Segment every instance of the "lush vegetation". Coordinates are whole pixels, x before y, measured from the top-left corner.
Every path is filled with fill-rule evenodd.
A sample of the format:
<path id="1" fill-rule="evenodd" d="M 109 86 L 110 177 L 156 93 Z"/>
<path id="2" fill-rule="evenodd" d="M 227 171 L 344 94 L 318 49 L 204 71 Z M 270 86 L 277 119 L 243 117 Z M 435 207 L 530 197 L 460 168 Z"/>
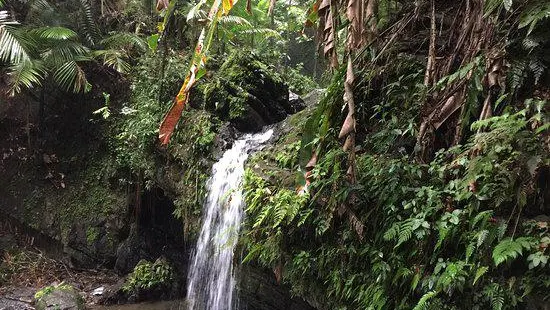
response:
<path id="1" fill-rule="evenodd" d="M 337 71 L 325 97 L 311 116 L 303 120 L 301 138 L 287 137 L 278 142 L 279 146 L 257 155 L 246 175 L 247 228 L 242 238 L 248 254 L 245 260 L 255 260 L 272 269 L 280 280 L 291 285 L 297 294 L 331 309 L 513 309 L 539 306 L 548 301 L 549 275 L 548 184 L 550 159 L 548 146 L 548 57 L 548 35 L 547 4 L 535 1 L 513 3 L 505 1 L 467 2 L 466 6 L 423 2 L 417 4 L 386 1 L 392 8 L 390 13 L 379 4 L 374 33 L 378 36 L 358 50 L 349 46 L 353 30 L 349 30 L 340 50 L 347 49 L 345 55 L 333 54 L 340 63 L 349 58 L 348 66 Z M 445 20 L 444 7 L 456 19 L 472 24 L 463 28 Z M 419 31 L 417 23 L 423 14 L 434 23 L 425 32 Z M 426 51 L 428 66 L 415 55 L 418 49 Z M 409 41 L 409 37 L 423 37 L 428 46 Z M 488 32 L 487 36 L 475 37 L 472 28 Z M 301 141 L 301 147 L 292 147 L 289 141 Z M 468 50 L 462 50 L 461 40 L 467 40 Z M 437 61 L 437 65 L 430 69 L 429 61 Z"/>
<path id="2" fill-rule="evenodd" d="M 123 287 L 123 291 L 128 294 L 133 294 L 138 295 L 143 291 L 159 290 L 162 291 L 168 289 L 171 285 L 174 278 L 173 271 L 168 262 L 164 259 L 159 258 L 153 263 L 143 260 L 136 265 L 133 271 L 128 277 Z"/>
<path id="3" fill-rule="evenodd" d="M 322 102 L 292 116 L 279 140 L 251 158 L 244 180 L 247 216 L 240 246 L 246 260 L 272 269 L 278 281 L 289 285 L 294 292 L 321 309 L 530 309 L 550 302 L 549 226 L 550 206 L 550 2 L 543 0 L 396 1 L 392 0 L 306 1 L 157 1 L 117 1 L 109 4 L 84 1 L 0 1 L 0 54 L 1 90 L 30 104 L 69 105 L 44 94 L 61 91 L 68 101 L 92 98 L 96 105 L 89 116 L 102 138 L 89 164 L 76 169 L 87 187 L 65 189 L 64 174 L 55 175 L 51 195 L 64 203 L 35 212 L 47 190 L 37 190 L 27 197 L 29 216 L 54 215 L 64 237 L 74 219 L 113 214 L 122 188 L 132 192 L 134 212 L 139 213 L 142 192 L 159 187 L 175 206 L 174 215 L 183 220 L 185 233 L 196 233 L 210 167 L 224 146 L 219 136 L 250 130 L 250 108 L 267 89 L 282 93 L 289 89 L 303 95 L 320 84 L 327 84 Z M 142 262 L 136 266 L 125 287 L 126 292 L 166 288 L 175 276 L 167 261 Z M 90 245 L 98 238 L 98 230 L 89 226 L 85 236 Z M 28 149 L 32 143 L 32 127 L 27 119 Z M 64 160 L 80 164 L 84 156 Z M 115 86 L 108 89 L 101 81 L 105 78 Z"/>

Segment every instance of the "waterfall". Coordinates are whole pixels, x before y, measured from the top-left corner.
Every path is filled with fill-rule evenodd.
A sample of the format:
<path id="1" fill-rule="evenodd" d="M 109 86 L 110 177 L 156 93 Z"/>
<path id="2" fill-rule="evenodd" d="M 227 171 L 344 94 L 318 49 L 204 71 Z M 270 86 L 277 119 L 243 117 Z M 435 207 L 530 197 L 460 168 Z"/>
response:
<path id="1" fill-rule="evenodd" d="M 233 303 L 235 280 L 232 267 L 234 251 L 238 236 L 243 213 L 242 181 L 245 161 L 248 157 L 249 152 L 257 150 L 271 137 L 273 129 L 254 135 L 249 134 L 234 143 L 233 147 L 225 152 L 220 160 L 213 165 L 211 177 L 208 184 L 208 195 L 203 210 L 203 222 L 192 262 L 189 268 L 187 295 L 189 310 L 233 310 Z"/>

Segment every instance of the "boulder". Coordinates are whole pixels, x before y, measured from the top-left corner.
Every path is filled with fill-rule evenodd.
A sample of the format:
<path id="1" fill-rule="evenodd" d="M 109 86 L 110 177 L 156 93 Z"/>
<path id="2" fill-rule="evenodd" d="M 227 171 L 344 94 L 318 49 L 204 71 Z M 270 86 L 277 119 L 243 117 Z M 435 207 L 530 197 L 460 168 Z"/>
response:
<path id="1" fill-rule="evenodd" d="M 213 78 L 202 87 L 204 91 L 203 100 L 204 108 L 214 113 L 221 119 L 229 122 L 241 132 L 258 132 L 263 126 L 279 122 L 289 115 L 296 113 L 304 108 L 303 103 L 294 96 L 292 101 L 289 100 L 289 92 L 288 87 L 280 76 L 255 56 L 249 53 L 240 52 L 230 55 Z"/>
<path id="2" fill-rule="evenodd" d="M 35 306 L 37 310 L 79 310 L 84 309 L 84 301 L 82 297 L 71 285 L 65 284 L 58 284 L 60 285 L 48 286 L 38 291 L 35 295 Z"/>
<path id="3" fill-rule="evenodd" d="M 291 91 L 289 91 L 289 106 L 291 111 L 294 111 L 290 114 L 294 114 L 304 109 L 305 107 L 305 103 L 303 99 L 297 94 Z"/>
<path id="4" fill-rule="evenodd" d="M 316 310 L 302 299 L 291 296 L 289 288 L 283 285 L 278 284 L 272 272 L 254 266 L 246 265 L 242 265 L 237 273 L 239 277 L 237 289 L 239 298 L 239 304 L 238 309 L 243 310 Z"/>

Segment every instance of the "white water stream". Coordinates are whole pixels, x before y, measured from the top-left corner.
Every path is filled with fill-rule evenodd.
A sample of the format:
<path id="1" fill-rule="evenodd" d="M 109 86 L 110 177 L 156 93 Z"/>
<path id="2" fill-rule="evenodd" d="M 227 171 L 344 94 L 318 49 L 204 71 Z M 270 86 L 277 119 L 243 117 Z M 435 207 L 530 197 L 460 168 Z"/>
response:
<path id="1" fill-rule="evenodd" d="M 208 184 L 208 196 L 203 211 L 203 223 L 192 262 L 189 268 L 187 295 L 189 310 L 234 310 L 233 302 L 235 282 L 233 271 L 233 255 L 238 236 L 243 213 L 242 179 L 244 172 L 244 164 L 250 152 L 257 150 L 272 136 L 273 130 L 269 130 L 258 134 L 245 135 L 242 139 L 235 141 L 233 147 L 225 152 L 220 160 L 213 165 L 212 176 Z"/>

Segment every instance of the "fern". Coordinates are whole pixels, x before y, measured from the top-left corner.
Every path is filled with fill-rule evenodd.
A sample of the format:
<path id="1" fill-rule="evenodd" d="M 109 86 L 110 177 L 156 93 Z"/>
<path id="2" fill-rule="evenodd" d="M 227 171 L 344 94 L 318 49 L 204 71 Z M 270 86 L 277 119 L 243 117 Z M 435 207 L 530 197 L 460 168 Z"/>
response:
<path id="1" fill-rule="evenodd" d="M 412 219 L 405 220 L 399 228 L 398 244 L 397 242 L 396 246 L 397 247 L 403 243 L 411 239 L 414 230 L 415 230 L 418 219 L 414 218 Z"/>
<path id="2" fill-rule="evenodd" d="M 43 39 L 50 40 L 56 40 L 54 41 L 63 40 L 74 40 L 78 39 L 77 33 L 72 30 L 68 28 L 57 26 L 52 27 L 43 27 L 32 29 L 30 32 L 34 34 Z"/>
<path id="3" fill-rule="evenodd" d="M 111 67 L 120 73 L 129 73 L 131 68 L 130 64 L 126 61 L 126 57 L 118 50 L 110 49 L 108 50 L 104 50 L 94 51 L 92 54 L 94 57 L 100 59 L 104 65 Z"/>
<path id="4" fill-rule="evenodd" d="M 228 15 L 230 16 L 222 16 L 219 20 L 219 24 L 223 26 L 228 26 L 235 25 L 244 26 L 252 28 L 253 27 L 251 23 L 247 20 L 244 18 L 238 16 L 234 16 Z"/>
<path id="5" fill-rule="evenodd" d="M 488 271 L 488 267 L 482 266 L 484 267 L 481 267 L 477 268 L 476 272 L 472 285 L 475 285 L 478 280 Z"/>
<path id="6" fill-rule="evenodd" d="M 494 248 L 492 256 L 495 264 L 497 266 L 507 261 L 515 259 L 523 254 L 523 249 L 530 249 L 532 246 L 532 239 L 524 237 L 521 237 L 516 239 L 507 238 L 503 240 Z"/>
<path id="7" fill-rule="evenodd" d="M 62 65 L 53 73 L 53 77 L 54 81 L 64 89 L 68 91 L 71 91 L 76 93 L 82 91 L 87 92 L 90 87 L 83 70 L 75 61 L 69 61 Z"/>
<path id="8" fill-rule="evenodd" d="M 399 232 L 399 225 L 398 223 L 394 223 L 384 234 L 383 236 L 384 240 L 389 241 L 394 239 L 398 236 Z"/>
<path id="9" fill-rule="evenodd" d="M 85 39 L 93 47 L 99 40 L 100 34 L 96 24 L 91 5 L 88 0 L 78 0 L 81 9 L 81 13 L 80 18 L 77 22 L 79 24 Z"/>
<path id="10" fill-rule="evenodd" d="M 483 295 L 485 295 L 489 300 L 492 310 L 502 310 L 505 301 L 503 291 L 502 293 L 502 288 L 496 283 L 492 283 L 488 285 L 487 285 L 483 291 Z"/>
<path id="11" fill-rule="evenodd" d="M 430 299 L 434 298 L 437 294 L 437 292 L 435 291 L 430 291 L 422 296 L 415 307 L 414 306 L 413 310 L 428 310 L 430 305 Z"/>
<path id="12" fill-rule="evenodd" d="M 252 227 L 254 228 L 258 227 L 263 224 L 263 222 L 267 219 L 271 212 L 271 205 L 268 204 L 262 208 L 260 212 L 256 218 L 254 223 Z"/>

